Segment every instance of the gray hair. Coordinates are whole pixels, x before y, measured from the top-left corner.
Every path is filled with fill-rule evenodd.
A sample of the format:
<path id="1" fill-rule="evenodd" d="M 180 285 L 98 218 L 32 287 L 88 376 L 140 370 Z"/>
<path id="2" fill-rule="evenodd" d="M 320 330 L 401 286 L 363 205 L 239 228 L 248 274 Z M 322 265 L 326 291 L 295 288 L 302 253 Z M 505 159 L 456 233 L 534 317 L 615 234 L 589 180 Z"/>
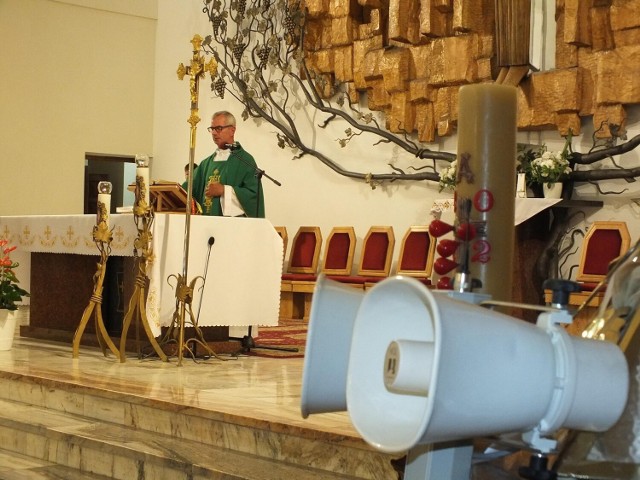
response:
<path id="1" fill-rule="evenodd" d="M 225 119 L 226 124 L 234 126 L 236 126 L 236 120 L 233 114 L 227 111 L 217 111 L 219 112 L 215 112 L 212 116 L 212 120 L 217 117 L 220 116 L 225 116 L 226 121 Z"/>

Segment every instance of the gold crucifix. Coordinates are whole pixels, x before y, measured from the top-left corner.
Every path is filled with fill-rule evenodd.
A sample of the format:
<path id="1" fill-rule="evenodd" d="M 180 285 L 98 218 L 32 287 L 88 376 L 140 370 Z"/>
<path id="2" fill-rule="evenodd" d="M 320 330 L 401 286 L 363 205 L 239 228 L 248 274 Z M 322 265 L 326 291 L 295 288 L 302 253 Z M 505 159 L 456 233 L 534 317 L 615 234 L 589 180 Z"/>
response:
<path id="1" fill-rule="evenodd" d="M 196 34 L 191 41 L 193 48 L 193 53 L 189 67 L 180 63 L 177 72 L 179 80 L 183 79 L 185 75 L 189 75 L 190 95 L 190 115 L 187 121 L 190 125 L 190 140 L 189 171 L 185 225 L 182 274 L 172 275 L 168 278 L 176 279 L 176 311 L 174 312 L 172 324 L 162 342 L 173 340 L 177 334 L 177 344 L 178 366 L 182 365 L 183 351 L 187 349 L 195 358 L 195 352 L 190 349 L 189 344 L 200 344 L 212 356 L 218 357 L 209 347 L 205 340 L 194 316 L 191 305 L 194 287 L 198 277 L 189 283 L 187 272 L 189 253 L 190 225 L 192 198 L 193 167 L 194 163 L 196 131 L 200 118 L 198 113 L 199 81 L 207 71 L 213 79 L 217 73 L 217 62 L 213 58 L 205 64 L 204 57 L 201 53 L 203 38 Z M 185 317 L 187 313 L 191 318 L 190 324 L 194 327 L 196 337 L 185 341 Z"/>
<path id="2" fill-rule="evenodd" d="M 190 87 L 191 115 L 187 121 L 191 126 L 190 147 L 193 151 L 195 147 L 195 132 L 197 124 L 201 120 L 198 114 L 199 82 L 200 78 L 204 76 L 205 72 L 208 72 L 212 78 L 216 76 L 217 72 L 217 62 L 213 57 L 205 66 L 204 59 L 200 52 L 201 46 L 203 41 L 202 37 L 196 34 L 191 41 L 193 48 L 193 54 L 190 65 L 186 67 L 183 63 L 179 64 L 177 72 L 179 80 L 183 80 L 185 75 L 189 75 Z"/>

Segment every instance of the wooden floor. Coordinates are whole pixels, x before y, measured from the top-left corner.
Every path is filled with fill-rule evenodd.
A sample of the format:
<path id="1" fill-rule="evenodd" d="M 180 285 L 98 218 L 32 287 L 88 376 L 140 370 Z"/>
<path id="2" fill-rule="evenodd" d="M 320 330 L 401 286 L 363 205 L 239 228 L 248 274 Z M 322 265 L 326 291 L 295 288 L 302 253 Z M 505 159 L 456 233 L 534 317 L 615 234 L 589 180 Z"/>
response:
<path id="1" fill-rule="evenodd" d="M 304 420 L 300 413 L 301 382 L 303 365 L 303 358 L 264 358 L 253 356 L 227 357 L 202 361 L 184 360 L 182 366 L 178 366 L 175 358 L 166 363 L 156 359 L 141 360 L 132 355 L 123 364 L 112 356 L 104 357 L 99 349 L 82 347 L 78 359 L 73 359 L 70 345 L 20 337 L 15 338 L 12 350 L 0 352 L 0 377 L 4 379 L 29 378 L 41 386 L 58 385 L 63 382 L 71 386 L 70 390 L 86 393 L 87 389 L 99 389 L 114 398 L 129 397 L 147 405 L 155 403 L 169 403 L 184 409 L 195 409 L 244 426 L 254 426 L 272 431 L 323 439 L 328 443 L 334 442 L 334 448 L 350 444 L 362 449 L 367 448 L 351 424 L 346 412 L 314 415 Z M 0 450 L 0 479 L 63 478 L 52 475 L 46 477 L 41 469 L 31 475 L 23 463 L 17 462 L 15 455 L 5 456 Z M 489 465 L 474 469 L 473 479 L 513 479 L 518 477 L 503 471 L 502 466 Z M 21 309 L 20 324 L 28 323 L 28 309 Z M 388 472 L 379 476 L 374 473 L 370 478 L 393 479 Z"/>

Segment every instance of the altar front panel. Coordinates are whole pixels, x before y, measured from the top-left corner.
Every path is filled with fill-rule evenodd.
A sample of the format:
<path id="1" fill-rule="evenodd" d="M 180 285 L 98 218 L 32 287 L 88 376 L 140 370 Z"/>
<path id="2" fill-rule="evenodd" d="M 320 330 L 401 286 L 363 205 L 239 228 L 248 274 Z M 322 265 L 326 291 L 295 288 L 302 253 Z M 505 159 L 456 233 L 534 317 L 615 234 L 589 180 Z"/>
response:
<path id="1" fill-rule="evenodd" d="M 221 326 L 278 325 L 280 285 L 283 261 L 283 242 L 268 219 L 190 216 L 190 237 L 187 270 L 187 284 L 199 277 L 203 277 L 196 281 L 192 306 L 201 326 Z M 175 309 L 175 276 L 183 274 L 185 226 L 186 215 L 157 215 L 154 227 L 154 260 L 151 271 L 152 284 L 150 285 L 147 309 L 152 327 L 169 325 Z M 210 240 L 214 243 L 209 247 Z"/>
<path id="2" fill-rule="evenodd" d="M 200 311 L 199 326 L 212 326 L 278 325 L 279 293 L 283 259 L 282 240 L 268 219 L 191 216 L 189 259 L 186 278 L 189 282 L 199 276 L 206 278 L 206 286 L 199 279 L 195 285 L 193 307 L 196 314 Z M 19 249 L 14 254 L 24 257 L 34 252 L 79 255 L 98 255 L 98 250 L 93 242 L 92 231 L 96 221 L 95 215 L 56 215 L 52 216 L 30 216 L 0 217 L 0 238 L 6 238 Z M 175 310 L 175 289 L 168 282 L 169 276 L 183 273 L 185 226 L 186 215 L 156 214 L 153 223 L 153 256 L 148 272 L 150 279 L 147 304 L 147 314 L 152 331 L 159 336 L 161 326 L 169 325 Z M 110 215 L 110 225 L 113 229 L 113 236 L 111 256 L 133 256 L 133 243 L 137 235 L 133 214 Z M 23 285 L 29 287 L 29 261 L 24 261 L 18 273 Z M 76 281 L 93 287 L 93 273 L 81 272 Z M 210 238 L 214 239 L 206 272 L 205 267 Z M 86 305 L 90 298 L 79 298 L 75 295 L 72 300 Z M 31 298 L 31 304 L 44 299 Z"/>

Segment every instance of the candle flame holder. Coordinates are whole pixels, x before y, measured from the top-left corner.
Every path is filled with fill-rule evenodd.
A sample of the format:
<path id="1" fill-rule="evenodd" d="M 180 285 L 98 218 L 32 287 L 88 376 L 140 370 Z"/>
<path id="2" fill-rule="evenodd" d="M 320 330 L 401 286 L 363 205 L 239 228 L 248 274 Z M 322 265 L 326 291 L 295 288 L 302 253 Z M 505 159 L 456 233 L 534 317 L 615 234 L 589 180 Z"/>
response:
<path id="1" fill-rule="evenodd" d="M 167 357 L 156 340 L 150 327 L 146 313 L 146 290 L 149 280 L 147 273 L 148 263 L 153 259 L 152 240 L 152 227 L 154 219 L 154 210 L 146 201 L 146 192 L 149 187 L 141 176 L 136 176 L 135 201 L 133 212 L 138 235 L 134 243 L 134 255 L 136 259 L 136 276 L 133 293 L 130 299 L 128 309 L 123 321 L 119 354 L 121 364 L 126 361 L 126 343 L 128 331 L 133 319 L 136 318 L 136 348 L 139 358 L 141 358 L 139 326 L 142 326 L 152 347 L 160 359 L 168 361 Z"/>
<path id="2" fill-rule="evenodd" d="M 85 329 L 91 317 L 94 315 L 96 335 L 100 346 L 104 356 L 107 357 L 107 346 L 117 358 L 119 354 L 119 352 L 109 335 L 104 324 L 101 307 L 102 303 L 102 295 L 107 261 L 111 251 L 111 244 L 113 236 L 107 222 L 108 214 L 105 204 L 98 201 L 98 222 L 93 228 L 93 239 L 100 253 L 100 260 L 97 265 L 97 270 L 93 277 L 94 287 L 89 303 L 85 309 L 83 315 L 74 335 L 72 344 L 73 352 L 73 358 L 78 358 L 79 354 L 80 342 Z"/>

